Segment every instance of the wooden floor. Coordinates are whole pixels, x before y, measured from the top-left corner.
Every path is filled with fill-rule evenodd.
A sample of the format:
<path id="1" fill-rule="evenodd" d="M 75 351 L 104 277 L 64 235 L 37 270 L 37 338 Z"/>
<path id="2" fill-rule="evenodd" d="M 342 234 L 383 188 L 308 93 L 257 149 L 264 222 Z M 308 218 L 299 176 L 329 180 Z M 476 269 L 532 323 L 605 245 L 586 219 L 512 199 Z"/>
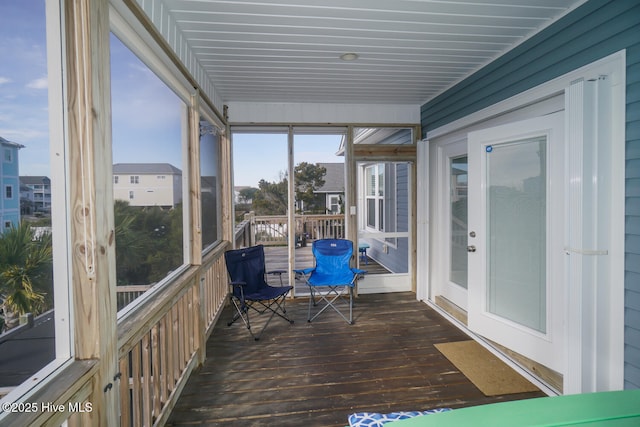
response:
<path id="1" fill-rule="evenodd" d="M 190 378 L 168 422 L 168 426 L 347 426 L 349 414 L 362 411 L 385 412 L 449 407 L 456 408 L 494 402 L 543 396 L 543 392 L 486 397 L 433 346 L 437 343 L 467 340 L 467 336 L 425 304 L 417 301 L 414 293 L 361 295 L 357 299 L 354 325 L 347 324 L 335 313 L 327 312 L 311 323 L 307 322 L 307 300 L 300 298 L 287 302 L 288 313 L 295 321 L 294 325 L 277 318 L 269 325 L 260 341 L 254 341 L 242 324 L 226 325 L 231 312 L 228 306 L 207 344 L 207 361 Z"/>

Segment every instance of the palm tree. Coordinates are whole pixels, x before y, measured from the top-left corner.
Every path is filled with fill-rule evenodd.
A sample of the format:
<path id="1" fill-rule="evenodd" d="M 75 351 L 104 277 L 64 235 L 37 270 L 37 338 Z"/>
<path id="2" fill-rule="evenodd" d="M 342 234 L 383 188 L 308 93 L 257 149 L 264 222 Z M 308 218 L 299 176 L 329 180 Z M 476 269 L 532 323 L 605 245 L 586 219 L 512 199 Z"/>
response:
<path id="1" fill-rule="evenodd" d="M 17 326 L 20 315 L 27 313 L 39 314 L 47 308 L 47 295 L 51 293 L 52 285 L 52 259 L 51 236 L 47 234 L 36 238 L 28 222 L 23 222 L 18 227 L 14 227 L 0 234 L 0 301 L 4 328 L 8 329 Z"/>

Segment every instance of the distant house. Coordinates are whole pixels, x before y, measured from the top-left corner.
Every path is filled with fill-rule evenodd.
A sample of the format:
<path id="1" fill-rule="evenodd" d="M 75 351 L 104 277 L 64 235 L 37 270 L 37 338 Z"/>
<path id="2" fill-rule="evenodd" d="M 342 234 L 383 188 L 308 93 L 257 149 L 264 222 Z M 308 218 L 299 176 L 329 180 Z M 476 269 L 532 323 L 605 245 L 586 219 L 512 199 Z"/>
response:
<path id="1" fill-rule="evenodd" d="M 113 179 L 114 199 L 127 201 L 132 206 L 158 206 L 164 208 L 172 208 L 182 202 L 182 171 L 168 163 L 119 163 L 113 165 Z"/>
<path id="2" fill-rule="evenodd" d="M 246 186 L 235 186 L 234 189 L 234 202 L 237 204 L 251 204 L 253 200 L 251 198 L 247 199 L 241 195 L 241 191 L 248 189 L 256 187 Z"/>
<path id="3" fill-rule="evenodd" d="M 30 215 L 34 213 L 35 209 L 35 197 L 33 188 L 29 187 L 25 185 L 21 181 L 20 188 L 20 207 L 21 215 Z"/>
<path id="4" fill-rule="evenodd" d="M 22 206 L 30 205 L 32 209 L 27 213 L 46 212 L 50 212 L 51 208 L 51 179 L 45 176 L 21 176 L 20 179 L 21 190 L 20 188 L 21 202 Z M 30 195 L 27 189 L 23 190 L 22 187 L 25 187 L 31 190 Z M 22 199 L 23 196 L 28 199 Z"/>
<path id="5" fill-rule="evenodd" d="M 344 183 L 344 163 L 317 163 L 317 165 L 326 169 L 324 180 L 325 182 L 323 186 L 314 191 L 319 197 L 318 204 L 323 207 L 326 214 L 340 214 L 343 208 L 345 188 Z"/>
<path id="6" fill-rule="evenodd" d="M 12 142 L 0 137 L 0 154 L 2 157 L 0 161 L 0 233 L 13 226 L 17 226 L 20 220 L 20 211 L 19 188 L 20 190 L 18 151 L 25 146 Z"/>

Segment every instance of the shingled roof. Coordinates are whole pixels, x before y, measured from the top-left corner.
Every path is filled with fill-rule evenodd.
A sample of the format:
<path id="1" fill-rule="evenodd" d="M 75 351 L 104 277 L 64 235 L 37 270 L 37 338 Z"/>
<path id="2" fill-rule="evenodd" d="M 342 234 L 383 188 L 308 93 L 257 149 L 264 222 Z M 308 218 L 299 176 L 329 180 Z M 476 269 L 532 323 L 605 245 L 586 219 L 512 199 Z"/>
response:
<path id="1" fill-rule="evenodd" d="M 145 175 L 156 174 L 175 175 L 182 174 L 181 170 L 168 163 L 117 163 L 113 165 L 113 174 L 140 174 Z"/>
<path id="2" fill-rule="evenodd" d="M 324 167 L 326 169 L 326 173 L 324 177 L 325 184 L 314 192 L 318 193 L 342 193 L 345 191 L 344 180 L 344 163 L 318 163 L 318 166 Z"/>

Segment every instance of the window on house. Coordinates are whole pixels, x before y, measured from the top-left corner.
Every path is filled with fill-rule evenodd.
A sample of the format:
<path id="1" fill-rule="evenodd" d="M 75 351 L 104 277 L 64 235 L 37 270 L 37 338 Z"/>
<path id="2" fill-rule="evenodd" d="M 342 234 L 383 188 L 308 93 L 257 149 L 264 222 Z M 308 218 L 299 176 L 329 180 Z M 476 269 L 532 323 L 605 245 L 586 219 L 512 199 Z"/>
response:
<path id="1" fill-rule="evenodd" d="M 4 149 L 4 161 L 8 163 L 10 163 L 13 161 L 13 157 L 12 152 L 10 149 Z"/>
<path id="2" fill-rule="evenodd" d="M 329 202 L 328 206 L 330 213 L 335 214 L 336 214 L 340 213 L 342 201 L 342 197 L 339 195 L 330 195 L 329 198 Z"/>
<path id="3" fill-rule="evenodd" d="M 380 231 L 384 231 L 385 201 L 385 166 L 382 162 L 381 164 L 368 165 L 365 169 L 365 176 L 366 222 L 367 227 Z"/>
<path id="4" fill-rule="evenodd" d="M 9 230 L 12 226 L 12 222 L 10 221 L 5 221 L 4 224 L 4 228 L 5 230 Z"/>
<path id="5" fill-rule="evenodd" d="M 7 185 L 6 187 L 5 185 L 5 198 L 8 199 L 12 199 L 13 197 L 13 188 L 11 185 Z"/>
<path id="6" fill-rule="evenodd" d="M 166 85 L 154 70 L 145 64 L 145 58 L 136 56 L 128 46 L 128 41 L 119 39 L 115 34 L 111 34 L 112 147 L 113 163 L 134 163 L 140 165 L 141 170 L 151 170 L 158 164 L 168 164 L 185 174 L 182 155 L 188 132 L 182 127 L 188 124 L 186 105 L 173 89 Z M 167 277 L 177 274 L 186 263 L 183 227 L 182 186 L 178 185 L 174 191 L 135 191 L 118 187 L 114 187 L 114 217 L 116 229 L 116 268 L 117 284 L 122 290 L 117 289 L 118 312 L 121 317 L 125 314 L 124 308 L 153 288 L 162 287 L 167 281 Z M 140 184 L 140 175 L 129 175 L 129 184 Z M 178 183 L 182 181 L 180 173 L 176 173 Z M 138 113 L 145 110 L 144 119 Z"/>
<path id="7" fill-rule="evenodd" d="M 117 175 L 115 175 L 114 178 L 114 184 L 118 184 L 119 180 L 119 176 Z"/>

